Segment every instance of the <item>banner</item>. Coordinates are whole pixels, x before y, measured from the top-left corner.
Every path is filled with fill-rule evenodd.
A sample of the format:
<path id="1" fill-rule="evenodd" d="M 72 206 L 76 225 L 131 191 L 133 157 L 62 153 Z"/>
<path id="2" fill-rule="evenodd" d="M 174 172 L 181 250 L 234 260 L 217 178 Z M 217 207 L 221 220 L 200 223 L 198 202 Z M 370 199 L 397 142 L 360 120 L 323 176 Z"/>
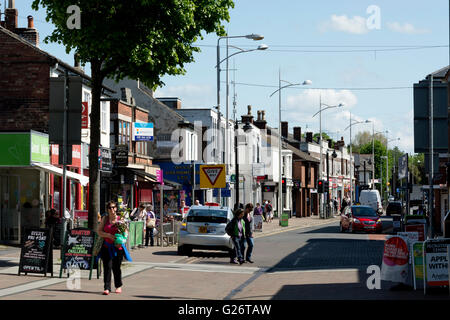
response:
<path id="1" fill-rule="evenodd" d="M 385 242 L 384 247 L 383 258 L 381 272 L 381 280 L 396 282 L 407 283 L 408 277 L 408 269 L 409 251 L 407 241 L 407 239 L 400 236 L 390 236 Z"/>

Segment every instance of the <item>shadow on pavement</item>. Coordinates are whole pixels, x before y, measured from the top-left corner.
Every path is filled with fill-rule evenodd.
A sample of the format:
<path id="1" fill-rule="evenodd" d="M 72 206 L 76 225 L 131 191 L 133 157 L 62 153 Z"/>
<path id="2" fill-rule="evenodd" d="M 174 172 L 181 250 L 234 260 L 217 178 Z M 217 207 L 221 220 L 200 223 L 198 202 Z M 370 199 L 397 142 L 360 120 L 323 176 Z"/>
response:
<path id="1" fill-rule="evenodd" d="M 306 244 L 284 258 L 271 268 L 267 272 L 282 271 L 305 270 L 336 269 L 345 268 L 354 268 L 366 270 L 369 265 L 381 265 L 384 246 L 384 241 L 374 240 L 344 239 L 316 238 L 308 239 Z M 330 228 L 322 228 L 322 233 Z"/>
<path id="2" fill-rule="evenodd" d="M 394 290 L 390 290 L 392 283 L 382 281 L 381 289 L 377 289 L 369 290 L 365 285 L 365 279 L 366 275 L 364 273 L 359 276 L 363 281 L 356 283 L 319 284 L 297 285 L 285 285 L 273 296 L 273 300 L 449 300 L 448 289 L 445 294 L 442 291 L 431 294 L 424 295 L 422 290 L 404 290 L 398 291 Z"/>

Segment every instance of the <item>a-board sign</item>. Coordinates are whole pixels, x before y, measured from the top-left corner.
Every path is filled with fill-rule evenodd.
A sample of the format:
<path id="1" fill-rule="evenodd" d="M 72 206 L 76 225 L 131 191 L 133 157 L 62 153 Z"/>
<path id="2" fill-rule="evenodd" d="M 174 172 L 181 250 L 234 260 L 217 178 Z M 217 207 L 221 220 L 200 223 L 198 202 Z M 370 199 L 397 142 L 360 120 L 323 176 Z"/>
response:
<path id="1" fill-rule="evenodd" d="M 19 275 L 22 273 L 43 273 L 46 277 L 47 273 L 53 274 L 52 236 L 52 229 L 31 228 L 25 230 L 25 234 L 23 239 L 20 258 L 19 269 Z"/>
<path id="2" fill-rule="evenodd" d="M 69 269 L 92 270 L 94 259 L 93 254 L 93 250 L 96 233 L 89 229 L 83 228 L 78 228 L 70 230 L 66 233 L 63 249 L 63 257 L 61 265 L 60 276 L 61 278 L 63 269 Z"/>
<path id="3" fill-rule="evenodd" d="M 450 245 L 450 239 L 433 239 L 425 241 L 424 245 L 425 257 L 425 277 L 426 285 L 431 286 L 446 286 L 449 284 L 448 273 L 447 246 Z"/>

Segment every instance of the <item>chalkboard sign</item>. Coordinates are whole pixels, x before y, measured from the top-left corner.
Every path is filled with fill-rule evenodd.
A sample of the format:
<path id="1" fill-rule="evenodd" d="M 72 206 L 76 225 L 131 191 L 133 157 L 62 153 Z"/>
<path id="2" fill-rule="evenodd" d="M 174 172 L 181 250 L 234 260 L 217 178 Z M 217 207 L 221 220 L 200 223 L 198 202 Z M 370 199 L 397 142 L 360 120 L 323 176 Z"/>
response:
<path id="1" fill-rule="evenodd" d="M 63 249 L 63 256 L 61 265 L 60 276 L 61 278 L 63 269 L 71 269 L 90 270 L 92 273 L 93 261 L 94 263 L 93 250 L 96 233 L 89 229 L 83 228 L 77 228 L 68 231 L 66 234 Z M 91 279 L 91 272 L 89 277 Z"/>
<path id="2" fill-rule="evenodd" d="M 48 272 L 53 275 L 53 260 L 52 249 L 53 251 L 52 242 L 52 229 L 31 228 L 25 230 L 25 234 L 22 240 L 22 244 L 19 267 L 19 275 L 22 273 L 42 273 L 46 276 Z"/>

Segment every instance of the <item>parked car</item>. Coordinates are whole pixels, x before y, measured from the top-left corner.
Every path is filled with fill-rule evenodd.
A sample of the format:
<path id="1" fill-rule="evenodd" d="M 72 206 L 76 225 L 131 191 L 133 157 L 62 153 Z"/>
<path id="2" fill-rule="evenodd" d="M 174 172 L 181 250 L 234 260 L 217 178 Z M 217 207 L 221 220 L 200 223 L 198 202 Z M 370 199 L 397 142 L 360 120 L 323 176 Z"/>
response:
<path id="1" fill-rule="evenodd" d="M 402 202 L 400 201 L 392 201 L 391 203 L 390 201 L 386 209 L 386 214 L 387 216 L 396 215 L 402 215 Z"/>
<path id="2" fill-rule="evenodd" d="M 374 210 L 380 215 L 384 212 L 383 211 L 381 199 L 380 194 L 378 190 L 362 190 L 359 197 L 359 201 L 362 206 L 368 206 L 372 208 Z"/>
<path id="3" fill-rule="evenodd" d="M 192 249 L 213 250 L 223 250 L 228 251 L 233 248 L 232 239 L 225 233 L 225 228 L 228 222 L 232 220 L 233 214 L 230 208 L 214 205 L 206 206 L 192 206 L 183 220 L 179 235 L 178 248 L 178 255 L 188 255 L 192 253 Z"/>
<path id="4" fill-rule="evenodd" d="M 360 231 L 365 232 L 369 232 L 382 233 L 382 222 L 379 216 L 372 207 L 358 205 L 354 205 L 345 209 L 343 214 L 341 214 L 340 228 L 340 232 L 344 232 L 346 231 L 353 232 Z"/>

